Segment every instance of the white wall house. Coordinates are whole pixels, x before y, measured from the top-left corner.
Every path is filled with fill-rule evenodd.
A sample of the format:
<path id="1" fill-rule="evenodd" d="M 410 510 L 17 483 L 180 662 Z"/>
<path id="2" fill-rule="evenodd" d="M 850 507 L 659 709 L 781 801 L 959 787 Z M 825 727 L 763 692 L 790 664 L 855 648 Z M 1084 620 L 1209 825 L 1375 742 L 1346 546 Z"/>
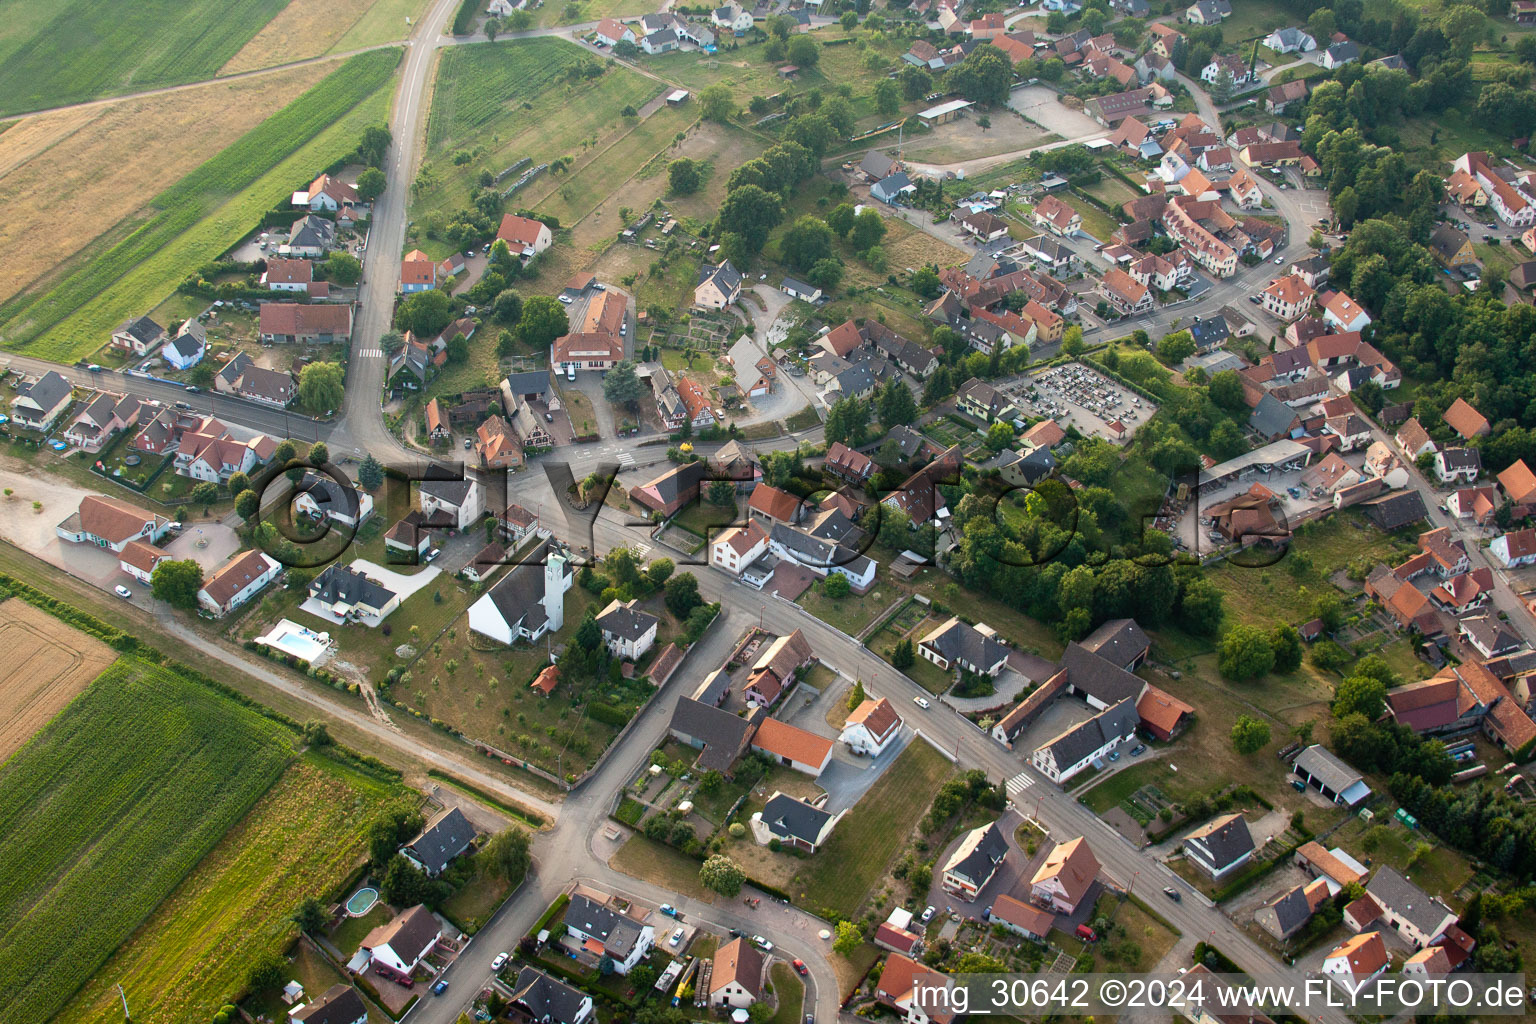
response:
<path id="1" fill-rule="evenodd" d="M 549 633 L 558 632 L 563 626 L 564 596 L 573 584 L 574 576 L 569 557 L 564 550 L 547 544 L 506 574 L 470 607 L 468 617 L 471 630 L 506 645 L 522 640 L 532 643 Z"/>
<path id="2" fill-rule="evenodd" d="M 848 716 L 838 740 L 848 745 L 854 753 L 875 757 L 883 753 L 900 734 L 903 722 L 890 701 L 882 698 L 877 700 L 866 699 Z"/>
<path id="3" fill-rule="evenodd" d="M 463 530 L 483 516 L 483 500 L 480 486 L 475 480 L 465 479 L 461 480 L 433 480 L 423 481 L 420 486 L 420 506 L 423 513 L 429 516 L 440 511 L 453 517 L 458 529 Z"/>

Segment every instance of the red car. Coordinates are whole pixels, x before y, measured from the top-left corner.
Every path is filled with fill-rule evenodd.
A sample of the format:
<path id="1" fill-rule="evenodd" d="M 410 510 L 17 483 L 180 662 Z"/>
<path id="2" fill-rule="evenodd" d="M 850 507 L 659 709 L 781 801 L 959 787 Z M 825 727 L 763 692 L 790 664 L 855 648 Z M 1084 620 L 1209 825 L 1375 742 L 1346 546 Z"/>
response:
<path id="1" fill-rule="evenodd" d="M 802 960 L 798 959 L 794 959 L 792 962 L 792 966 L 800 975 L 804 976 L 808 975 L 808 969 Z"/>

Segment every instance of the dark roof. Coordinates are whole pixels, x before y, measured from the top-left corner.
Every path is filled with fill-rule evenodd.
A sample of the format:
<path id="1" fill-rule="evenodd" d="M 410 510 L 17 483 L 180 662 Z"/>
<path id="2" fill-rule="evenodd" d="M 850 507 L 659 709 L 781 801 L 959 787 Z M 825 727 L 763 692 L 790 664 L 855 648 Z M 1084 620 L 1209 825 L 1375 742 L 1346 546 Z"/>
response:
<path id="1" fill-rule="evenodd" d="M 765 804 L 760 819 L 772 834 L 782 839 L 796 839 L 809 844 L 815 844 L 827 822 L 833 816 L 826 811 L 812 806 L 804 801 L 778 792 Z"/>
<path id="2" fill-rule="evenodd" d="M 354 519 L 359 513 L 359 500 L 355 490 L 345 487 L 338 481 L 329 476 L 306 470 L 298 485 L 296 494 L 307 494 L 321 513 L 336 513 Z"/>
<path id="3" fill-rule="evenodd" d="M 1006 659 L 1009 649 L 991 636 L 984 634 L 973 626 L 957 618 L 952 618 L 943 631 L 923 639 L 923 643 L 933 649 L 950 662 L 964 661 L 986 669 Z"/>
<path id="4" fill-rule="evenodd" d="M 346 603 L 351 604 L 361 603 L 373 608 L 382 608 L 397 596 L 394 592 L 383 586 L 370 580 L 363 573 L 334 562 L 310 583 L 308 595 L 326 604 Z"/>
<path id="5" fill-rule="evenodd" d="M 1133 618 L 1107 620 L 1082 641 L 1082 647 L 1123 669 L 1147 651 L 1151 641 Z"/>
<path id="6" fill-rule="evenodd" d="M 1145 684 L 1141 679 L 1114 662 L 1091 651 L 1074 641 L 1064 651 L 1061 664 L 1068 674 L 1068 681 L 1074 690 L 1094 698 L 1102 704 L 1109 705 L 1126 699 L 1134 700 L 1139 697 Z"/>
<path id="7" fill-rule="evenodd" d="M 717 266 L 706 264 L 701 267 L 697 280 L 697 285 L 701 285 L 712 280 L 722 292 L 728 294 L 738 289 L 742 281 L 742 276 L 727 259 Z"/>
<path id="8" fill-rule="evenodd" d="M 543 370 L 509 373 L 505 379 L 511 393 L 515 396 L 521 396 L 533 394 L 544 395 L 552 390 L 551 373 L 547 368 Z"/>
<path id="9" fill-rule="evenodd" d="M 705 749 L 698 761 L 702 767 L 726 770 L 740 753 L 754 728 L 753 721 L 690 698 L 680 698 L 675 708 L 669 728 L 674 731 L 704 744 Z"/>
<path id="10" fill-rule="evenodd" d="M 893 158 L 886 154 L 877 150 L 870 150 L 860 162 L 859 169 L 865 173 L 877 178 L 884 178 L 889 175 L 896 162 Z"/>
<path id="11" fill-rule="evenodd" d="M 182 357 L 189 357 L 195 355 L 203 349 L 204 345 L 201 339 L 190 332 L 179 334 L 169 342 L 170 346 L 176 350 Z"/>
<path id="12" fill-rule="evenodd" d="M 1067 766 L 1078 763 L 1116 738 L 1123 740 L 1131 737 L 1140 721 L 1135 700 L 1128 698 L 1112 705 L 1086 721 L 1048 741 L 1046 746 L 1052 753 L 1058 766 Z"/>
<path id="13" fill-rule="evenodd" d="M 1414 490 L 1405 490 L 1387 496 L 1362 503 L 1365 513 L 1379 528 L 1390 531 L 1412 523 L 1423 521 L 1427 516 L 1427 510 L 1420 494 Z"/>
<path id="14" fill-rule="evenodd" d="M 337 984 L 328 989 L 324 994 L 290 1014 L 291 1019 L 302 1024 L 352 1024 L 365 1016 L 367 1011 L 366 1006 L 356 989 L 347 984 Z"/>
<path id="15" fill-rule="evenodd" d="M 1432 897 L 1388 865 L 1380 865 L 1366 887 L 1368 894 L 1383 907 L 1408 920 L 1424 934 L 1435 935 L 1448 914 L 1453 914 L 1447 906 Z"/>
<path id="16" fill-rule="evenodd" d="M 1227 340 L 1232 333 L 1225 319 L 1219 315 L 1206 318 L 1189 326 L 1188 330 L 1199 349 L 1204 350 L 1211 348 Z"/>
<path id="17" fill-rule="evenodd" d="M 1306 885 L 1298 885 L 1267 905 L 1263 908 L 1274 915 L 1276 925 L 1281 936 L 1288 936 L 1303 925 L 1312 915 L 1311 905 L 1306 895 Z"/>
<path id="18" fill-rule="evenodd" d="M 457 807 L 452 807 L 433 818 L 414 839 L 403 848 L 427 868 L 430 875 L 440 873 L 452 859 L 469 847 L 476 835 L 476 829 Z"/>
<path id="19" fill-rule="evenodd" d="M 163 328 L 148 316 L 144 315 L 126 322 L 119 327 L 116 333 L 126 333 L 142 344 L 149 344 L 166 332 Z"/>
<path id="20" fill-rule="evenodd" d="M 1295 411 L 1270 393 L 1265 393 L 1250 415 L 1249 425 L 1266 440 L 1273 440 L 1285 434 L 1289 433 L 1298 417 Z"/>
<path id="21" fill-rule="evenodd" d="M 587 935 L 600 939 L 608 953 L 617 954 L 619 958 L 627 957 L 641 937 L 641 926 L 633 920 L 605 906 L 599 904 L 584 895 L 578 894 L 572 897 L 564 917 L 567 926 L 574 926 Z"/>
<path id="22" fill-rule="evenodd" d="M 588 998 L 584 993 L 532 967 L 525 966 L 519 972 L 513 987 L 512 1002 L 524 1008 L 535 1021 L 548 1021 L 552 1024 L 574 1024 Z"/>
<path id="23" fill-rule="evenodd" d="M 71 387 L 68 381 L 55 371 L 49 370 L 34 383 L 20 390 L 20 395 L 28 397 L 44 412 L 51 410 L 71 394 Z"/>
<path id="24" fill-rule="evenodd" d="M 246 369 L 253 365 L 253 358 L 243 350 L 236 353 L 217 373 L 217 378 L 224 381 L 230 385 L 234 385 L 240 378 Z"/>
<path id="25" fill-rule="evenodd" d="M 1449 471 L 1465 470 L 1470 469 L 1480 471 L 1482 465 L 1479 451 L 1473 448 L 1441 447 L 1436 457 L 1441 460 Z"/>
<path id="26" fill-rule="evenodd" d="M 1015 451 L 1006 451 L 999 456 L 999 468 L 1015 466 L 1027 483 L 1031 485 L 1048 476 L 1057 467 L 1057 461 L 1048 449 L 1042 446 L 1021 454 Z"/>
<path id="27" fill-rule="evenodd" d="M 521 622 L 531 633 L 547 621 L 547 611 L 542 600 L 545 594 L 544 563 L 550 552 L 550 545 L 546 542 L 534 552 L 518 564 L 487 592 L 497 610 L 507 624 L 514 626 Z"/>
<path id="28" fill-rule="evenodd" d="M 1336 62 L 1358 59 L 1360 54 L 1358 46 L 1353 41 L 1345 41 L 1333 45 L 1327 48 L 1327 54 Z"/>
<path id="29" fill-rule="evenodd" d="M 1006 837 L 995 821 L 968 833 L 944 869 L 945 873 L 957 875 L 976 882 L 989 877 L 997 864 L 1004 858 L 1009 848 Z"/>
<path id="30" fill-rule="evenodd" d="M 332 245 L 335 237 L 335 225 L 327 219 L 312 215 L 306 215 L 294 223 L 290 232 L 289 245 L 299 247 L 320 247 Z"/>
<path id="31" fill-rule="evenodd" d="M 1234 813 L 1216 819 L 1187 836 L 1185 842 L 1201 846 L 1209 853 L 1211 862 L 1217 870 L 1227 867 L 1254 851 L 1255 845 L 1245 818 L 1240 814 Z"/>
<path id="32" fill-rule="evenodd" d="M 636 609 L 628 604 L 615 602 L 614 606 L 597 617 L 596 622 L 605 634 L 612 634 L 627 641 L 636 641 L 660 621 L 657 617 Z"/>
<path id="33" fill-rule="evenodd" d="M 700 485 L 708 475 L 708 466 L 703 460 L 680 465 L 641 486 L 647 488 L 654 486 L 664 504 L 669 504 Z"/>
<path id="34" fill-rule="evenodd" d="M 473 480 L 466 478 L 458 480 L 425 480 L 420 483 L 421 494 L 455 506 L 463 506 L 475 485 Z"/>
<path id="35" fill-rule="evenodd" d="M 1350 787 L 1362 780 L 1362 776 L 1320 744 L 1312 744 L 1301 751 L 1293 763 L 1293 768 L 1303 771 L 1337 794 L 1341 794 Z"/>

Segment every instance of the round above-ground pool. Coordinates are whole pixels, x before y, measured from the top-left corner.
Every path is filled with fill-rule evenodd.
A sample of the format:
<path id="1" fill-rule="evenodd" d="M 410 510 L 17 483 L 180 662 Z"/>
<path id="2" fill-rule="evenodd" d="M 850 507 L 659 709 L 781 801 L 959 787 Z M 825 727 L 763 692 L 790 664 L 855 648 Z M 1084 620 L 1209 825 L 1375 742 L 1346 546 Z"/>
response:
<path id="1" fill-rule="evenodd" d="M 353 917 L 361 917 L 367 914 L 377 902 L 379 897 L 378 891 L 371 887 L 365 887 L 356 891 L 346 902 L 345 907 L 349 915 Z"/>

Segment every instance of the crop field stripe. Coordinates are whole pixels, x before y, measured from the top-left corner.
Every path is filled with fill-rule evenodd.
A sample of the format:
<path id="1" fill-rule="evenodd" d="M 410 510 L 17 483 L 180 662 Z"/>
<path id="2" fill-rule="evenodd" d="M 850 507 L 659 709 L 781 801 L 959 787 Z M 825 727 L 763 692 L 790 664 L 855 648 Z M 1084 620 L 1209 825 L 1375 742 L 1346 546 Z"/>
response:
<path id="1" fill-rule="evenodd" d="M 46 293 L 17 296 L 0 307 L 0 321 L 8 347 L 23 347 L 63 320 L 183 232 L 192 227 L 222 201 L 244 191 L 285 158 L 381 88 L 392 76 L 402 51 L 394 47 L 356 55 L 293 102 L 156 197 L 151 204 L 159 212 L 129 236 L 98 255 Z"/>
<path id="2" fill-rule="evenodd" d="M 285 6 L 288 0 L 136 0 L 131 6 L 94 0 L 65 0 L 50 20 L 33 24 L 26 38 L 13 37 L 0 46 L 0 114 L 64 105 L 112 94 L 214 78 L 215 73 Z M 8 19 L 23 3 L 15 0 L 3 6 Z"/>
<path id="3" fill-rule="evenodd" d="M 166 669 L 124 656 L 0 769 L 0 924 L 0 1020 L 41 1021 L 49 1019 L 271 786 L 293 757 L 284 728 Z"/>
<path id="4" fill-rule="evenodd" d="M 447 48 L 442 55 L 436 81 L 446 84 L 436 91 L 428 123 L 428 150 L 435 150 L 446 142 L 464 138 L 492 121 L 505 107 L 521 98 L 540 94 L 562 76 L 567 66 L 587 59 L 586 51 L 557 40 L 520 40 L 514 45 L 490 44 Z"/>

